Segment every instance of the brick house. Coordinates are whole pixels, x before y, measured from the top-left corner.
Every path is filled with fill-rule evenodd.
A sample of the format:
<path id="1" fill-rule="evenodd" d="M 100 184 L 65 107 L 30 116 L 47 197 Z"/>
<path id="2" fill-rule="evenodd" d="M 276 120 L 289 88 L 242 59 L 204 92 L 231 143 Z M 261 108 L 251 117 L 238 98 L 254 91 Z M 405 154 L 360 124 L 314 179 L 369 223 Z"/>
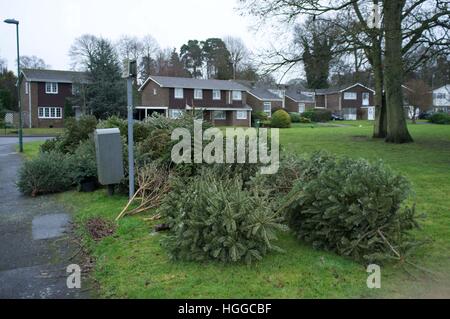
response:
<path id="1" fill-rule="evenodd" d="M 335 113 L 341 114 L 346 120 L 375 120 L 375 114 L 374 97 L 375 91 L 359 83 L 357 83 L 350 86 L 339 88 L 335 88 L 316 90 L 315 93 L 315 108 L 322 109 L 327 109 Z"/>
<path id="2" fill-rule="evenodd" d="M 432 107 L 434 112 L 445 112 L 450 113 L 450 84 L 448 84 L 443 86 L 432 91 L 433 97 L 433 103 Z"/>
<path id="3" fill-rule="evenodd" d="M 82 85 L 88 82 L 88 74 L 83 72 L 36 69 L 23 69 L 21 72 L 21 104 L 23 112 L 23 119 L 24 127 L 35 128 L 64 127 L 64 107 L 67 98 L 72 97 L 78 85 Z M 74 107 L 79 112 L 79 107 Z"/>
<path id="4" fill-rule="evenodd" d="M 296 87 L 289 87 L 284 91 L 285 99 L 285 109 L 289 112 L 302 113 L 315 107 L 315 92 L 299 87 L 295 88 Z"/>
<path id="5" fill-rule="evenodd" d="M 260 111 L 266 113 L 269 118 L 271 117 L 272 113 L 278 109 L 284 108 L 283 99 L 279 96 L 267 89 L 263 88 L 250 88 L 248 92 L 247 99 L 247 103 L 252 108 L 253 112 Z"/>
<path id="6" fill-rule="evenodd" d="M 141 93 L 141 105 L 136 106 L 136 112 L 135 116 L 137 120 L 143 120 L 155 112 L 159 113 L 171 118 L 177 118 L 184 112 L 191 110 L 201 110 L 203 115 L 203 119 L 209 121 L 218 126 L 251 126 L 251 114 L 252 108 L 248 105 L 247 96 L 248 89 L 241 84 L 233 81 L 221 80 L 210 80 L 172 77 L 158 76 L 150 76 L 139 89 Z"/>

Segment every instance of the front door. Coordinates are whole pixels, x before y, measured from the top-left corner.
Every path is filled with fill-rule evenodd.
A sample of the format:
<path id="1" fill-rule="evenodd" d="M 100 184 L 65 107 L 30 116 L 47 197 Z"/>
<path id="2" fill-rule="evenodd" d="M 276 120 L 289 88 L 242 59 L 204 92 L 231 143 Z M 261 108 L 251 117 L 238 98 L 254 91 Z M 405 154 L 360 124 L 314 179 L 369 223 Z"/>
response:
<path id="1" fill-rule="evenodd" d="M 305 104 L 303 103 L 299 103 L 298 106 L 298 113 L 300 113 L 300 114 L 305 112 Z"/>
<path id="2" fill-rule="evenodd" d="M 368 107 L 368 120 L 372 120 L 371 121 L 375 120 L 375 107 Z"/>

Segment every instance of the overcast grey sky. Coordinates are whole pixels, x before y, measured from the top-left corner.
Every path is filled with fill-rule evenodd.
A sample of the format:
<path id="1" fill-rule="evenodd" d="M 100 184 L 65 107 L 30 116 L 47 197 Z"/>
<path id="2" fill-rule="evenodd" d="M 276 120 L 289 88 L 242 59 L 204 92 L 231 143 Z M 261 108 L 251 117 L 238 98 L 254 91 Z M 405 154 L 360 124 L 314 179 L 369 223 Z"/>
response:
<path id="1" fill-rule="evenodd" d="M 252 17 L 242 17 L 234 10 L 237 5 L 237 0 L 80 0 L 0 0 L 0 17 L 2 21 L 6 18 L 14 18 L 20 20 L 21 55 L 35 55 L 41 58 L 54 69 L 68 69 L 70 65 L 68 51 L 75 38 L 83 34 L 88 33 L 105 37 L 114 41 L 124 34 L 141 37 L 150 33 L 159 43 L 162 48 L 169 47 L 179 48 L 190 39 L 204 40 L 209 37 L 222 37 L 227 35 L 238 36 L 242 38 L 250 49 L 255 50 L 268 44 L 268 32 L 255 32 L 249 29 L 253 26 Z M 15 43 L 15 31 L 13 26 L 0 22 L 0 57 L 7 60 L 10 69 L 14 70 L 16 50 Z"/>

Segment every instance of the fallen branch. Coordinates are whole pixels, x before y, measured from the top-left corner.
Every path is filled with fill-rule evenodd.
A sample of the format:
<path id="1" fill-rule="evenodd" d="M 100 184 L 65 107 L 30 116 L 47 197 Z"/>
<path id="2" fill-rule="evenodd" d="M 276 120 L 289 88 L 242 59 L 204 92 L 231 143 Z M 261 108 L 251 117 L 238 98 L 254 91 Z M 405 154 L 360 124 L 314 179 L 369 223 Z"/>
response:
<path id="1" fill-rule="evenodd" d="M 163 197 L 169 190 L 169 174 L 168 169 L 160 168 L 153 164 L 151 164 L 139 169 L 138 172 L 137 179 L 139 187 L 136 192 L 128 202 L 124 208 L 116 218 L 116 221 L 126 215 L 135 215 L 149 210 L 158 207 Z M 129 210 L 130 206 L 136 202 L 138 203 L 137 207 Z"/>

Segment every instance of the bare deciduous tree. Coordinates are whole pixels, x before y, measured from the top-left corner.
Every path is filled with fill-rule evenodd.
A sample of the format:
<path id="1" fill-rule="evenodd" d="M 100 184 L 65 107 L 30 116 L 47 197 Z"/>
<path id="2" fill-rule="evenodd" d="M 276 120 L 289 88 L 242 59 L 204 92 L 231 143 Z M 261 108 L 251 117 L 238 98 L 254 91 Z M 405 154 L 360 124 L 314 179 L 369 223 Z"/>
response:
<path id="1" fill-rule="evenodd" d="M 249 58 L 250 52 L 246 47 L 242 39 L 236 37 L 228 36 L 223 39 L 223 40 L 230 54 L 230 56 L 233 66 L 233 79 L 236 79 L 236 74 L 239 70 L 241 63 L 245 62 Z"/>
<path id="2" fill-rule="evenodd" d="M 69 56 L 71 60 L 71 65 L 72 69 L 79 70 L 84 70 L 84 71 L 88 70 L 90 66 L 90 62 L 93 58 L 95 54 L 96 47 L 99 39 L 94 36 L 89 34 L 85 34 L 75 40 L 69 51 Z"/>
<path id="3" fill-rule="evenodd" d="M 45 69 L 50 67 L 50 66 L 46 64 L 44 60 L 38 57 L 33 55 L 34 56 L 21 56 L 20 58 L 20 62 L 21 68 L 26 69 Z"/>

